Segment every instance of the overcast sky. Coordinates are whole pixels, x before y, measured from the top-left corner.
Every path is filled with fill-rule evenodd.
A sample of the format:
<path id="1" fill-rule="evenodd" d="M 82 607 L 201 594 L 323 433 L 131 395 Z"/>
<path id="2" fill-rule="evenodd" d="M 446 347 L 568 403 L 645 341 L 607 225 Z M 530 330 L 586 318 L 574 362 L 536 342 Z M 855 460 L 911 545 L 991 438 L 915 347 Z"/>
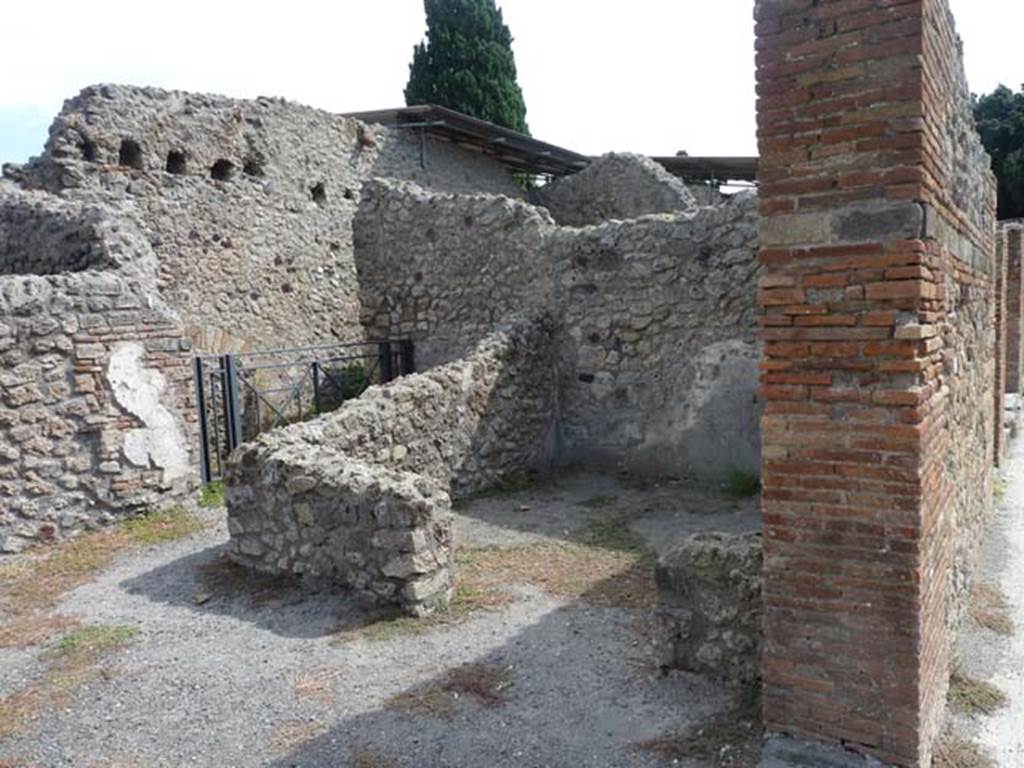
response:
<path id="1" fill-rule="evenodd" d="M 92 82 L 116 82 L 220 93 L 238 97 L 281 96 L 336 112 L 400 106 L 413 44 L 423 36 L 425 25 L 421 0 L 290 0 L 286 3 L 224 0 L 181 0 L 160 3 L 135 0 L 7 0 L 0 21 L 0 161 L 22 161 L 41 150 L 49 123 L 65 99 Z M 752 0 L 499 0 L 511 30 L 532 133 L 538 138 L 589 154 L 622 149 L 654 154 L 742 155 L 755 153 Z M 1024 80 L 1020 38 L 1024 25 L 1024 3 L 1019 0 L 951 0 L 965 44 L 969 82 L 976 93 L 989 91 L 1002 81 L 1016 90 Z"/>

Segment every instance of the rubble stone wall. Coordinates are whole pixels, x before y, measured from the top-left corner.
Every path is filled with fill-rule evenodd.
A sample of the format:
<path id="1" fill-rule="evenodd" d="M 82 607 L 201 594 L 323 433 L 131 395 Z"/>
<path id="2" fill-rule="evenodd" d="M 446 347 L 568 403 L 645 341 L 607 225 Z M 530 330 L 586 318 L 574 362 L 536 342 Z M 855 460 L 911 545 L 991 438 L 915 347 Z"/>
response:
<path id="1" fill-rule="evenodd" d="M 757 475 L 760 470 L 757 319 L 756 283 L 758 279 L 756 197 L 747 194 L 718 207 L 701 209 L 694 213 L 654 216 L 582 229 L 561 229 L 551 237 L 556 275 L 556 303 L 562 313 L 559 341 L 562 460 L 615 469 L 701 479 L 721 479 L 733 468 Z"/>
<path id="2" fill-rule="evenodd" d="M 515 196 L 522 193 L 506 170 L 491 159 L 427 138 L 422 168 L 418 136 L 275 99 L 240 100 L 156 89 L 105 85 L 87 88 L 66 103 L 54 123 L 43 156 L 26 167 L 7 171 L 24 185 L 86 199 L 123 200 L 135 206 L 160 265 L 159 287 L 169 305 L 181 315 L 200 351 L 215 352 L 360 339 L 358 296 L 352 255 L 352 219 L 365 181 L 376 176 L 411 179 L 431 188 L 468 193 L 483 191 Z"/>
<path id="3" fill-rule="evenodd" d="M 416 344 L 417 365 L 421 369 L 461 358 L 498 324 L 527 309 L 546 307 L 552 304 L 553 274 L 547 242 L 555 224 L 544 210 L 505 196 L 437 194 L 413 184 L 376 180 L 364 186 L 362 204 L 354 222 L 356 263 L 361 295 L 362 321 L 368 338 L 412 338 Z"/>
<path id="4" fill-rule="evenodd" d="M 68 263 L 82 270 L 61 273 L 0 275 L 0 542 L 0 551 L 18 551 L 30 541 L 54 539 L 160 503 L 165 493 L 180 494 L 194 486 L 192 456 L 193 428 L 186 417 L 191 391 L 190 345 L 176 316 L 163 304 L 155 287 L 155 258 L 137 224 L 129 217 L 5 187 L 0 194 L 0 208 L 23 212 L 28 239 L 49 269 Z M 27 263 L 31 269 L 42 269 L 39 261 Z M 121 265 L 101 271 L 88 267 Z"/>
<path id="5" fill-rule="evenodd" d="M 684 537 L 661 556 L 655 571 L 659 599 L 657 610 L 658 641 L 664 666 L 717 677 L 731 683 L 751 685 L 758 681 L 760 674 L 760 653 L 763 642 L 761 622 L 763 611 L 761 578 L 762 562 L 761 534 L 732 534 L 717 532 L 701 532 Z"/>
<path id="6" fill-rule="evenodd" d="M 649 157 L 626 153 L 609 153 L 595 160 L 582 170 L 572 175 L 554 180 L 537 191 L 540 204 L 547 208 L 557 223 L 567 226 L 583 226 L 597 224 L 613 219 L 631 219 L 654 213 L 669 213 L 694 210 L 698 204 L 687 185 Z"/>
<path id="7" fill-rule="evenodd" d="M 759 467 L 756 319 L 756 199 L 745 195 L 718 207 L 579 228 L 558 227 L 543 210 L 504 197 L 438 195 L 407 184 L 377 183 L 368 186 L 355 224 L 357 261 L 365 325 L 370 336 L 414 338 L 420 368 L 458 358 L 495 324 L 525 308 L 549 308 L 554 317 L 559 371 L 559 461 L 584 461 L 639 472 L 719 480 L 733 467 L 756 473 Z"/>
<path id="8" fill-rule="evenodd" d="M 418 615 L 444 605 L 450 596 L 453 578 L 450 500 L 491 485 L 505 475 L 550 464 L 555 410 L 555 380 L 550 318 L 532 317 L 509 324 L 480 341 L 467 357 L 372 389 L 328 416 L 264 434 L 234 452 L 228 466 L 227 487 L 231 556 L 246 565 L 273 573 L 297 573 L 351 587 L 376 601 L 396 603 Z"/>

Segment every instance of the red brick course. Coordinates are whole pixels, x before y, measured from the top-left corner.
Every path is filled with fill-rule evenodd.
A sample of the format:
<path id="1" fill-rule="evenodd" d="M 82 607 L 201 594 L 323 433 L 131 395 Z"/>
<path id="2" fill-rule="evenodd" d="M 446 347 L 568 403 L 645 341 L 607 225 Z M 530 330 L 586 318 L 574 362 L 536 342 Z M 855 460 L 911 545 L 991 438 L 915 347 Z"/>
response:
<path id="1" fill-rule="evenodd" d="M 899 765 L 926 766 L 945 701 L 950 647 L 950 616 L 960 527 L 990 500 L 994 444 L 994 182 L 974 156 L 948 157 L 946 134 L 962 108 L 960 67 L 946 0 L 761 0 L 756 5 L 762 232 L 764 364 L 762 368 L 765 584 L 764 716 L 768 730 L 838 742 Z M 978 445 L 960 438 L 973 418 L 970 435 L 982 435 Z M 972 204 L 969 184 L 981 189 Z"/>

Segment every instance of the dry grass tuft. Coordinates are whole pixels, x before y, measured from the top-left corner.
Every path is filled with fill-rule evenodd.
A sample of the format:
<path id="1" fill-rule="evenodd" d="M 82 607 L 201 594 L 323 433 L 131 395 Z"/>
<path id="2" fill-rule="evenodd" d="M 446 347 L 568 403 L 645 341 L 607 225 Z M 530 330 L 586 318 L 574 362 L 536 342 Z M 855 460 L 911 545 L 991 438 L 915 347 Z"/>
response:
<path id="1" fill-rule="evenodd" d="M 158 513 L 153 513 L 126 520 L 118 527 L 128 538 L 131 544 L 138 546 L 148 546 L 165 543 L 183 538 L 202 530 L 205 526 L 202 521 L 182 508 L 175 508 Z"/>
<path id="2" fill-rule="evenodd" d="M 375 642 L 385 642 L 404 637 L 417 636 L 438 628 L 458 623 L 476 612 L 498 610 L 511 602 L 512 596 L 497 585 L 484 582 L 485 563 L 479 554 L 491 550 L 475 549 L 466 549 L 457 551 L 456 562 L 458 567 L 455 590 L 448 610 L 421 618 L 410 617 L 397 610 L 379 610 L 369 614 L 364 622 L 354 627 L 346 627 L 335 636 L 334 642 L 340 644 L 357 639 Z"/>
<path id="3" fill-rule="evenodd" d="M 454 716 L 456 703 L 461 699 L 472 698 L 484 707 L 497 707 L 504 703 L 512 683 L 511 668 L 502 666 L 477 663 L 470 663 L 455 668 L 446 673 L 441 680 L 424 688 L 409 690 L 392 696 L 384 703 L 384 707 L 422 714 L 443 719 L 450 719 Z"/>
<path id="4" fill-rule="evenodd" d="M 948 732 L 941 735 L 936 741 L 932 764 L 933 768 L 997 768 L 994 760 L 977 744 L 957 734 Z"/>
<path id="5" fill-rule="evenodd" d="M 947 699 L 951 708 L 959 713 L 974 715 L 990 715 L 1006 705 L 1007 698 L 1003 691 L 991 683 L 969 676 L 959 668 L 955 668 L 951 674 Z"/>
<path id="6" fill-rule="evenodd" d="M 365 748 L 357 748 L 352 751 L 349 763 L 350 768 L 396 768 L 396 763 L 385 755 Z"/>
<path id="7" fill-rule="evenodd" d="M 335 667 L 323 666 L 305 671 L 299 674 L 294 684 L 293 688 L 295 695 L 298 699 L 312 699 L 326 705 L 333 701 L 334 692 L 341 676 L 341 670 Z"/>
<path id="8" fill-rule="evenodd" d="M 63 636 L 54 648 L 43 655 L 43 659 L 54 659 L 79 663 L 91 661 L 106 653 L 124 647 L 140 634 L 138 628 L 128 625 L 90 625 L 73 631 Z"/>
<path id="9" fill-rule="evenodd" d="M 329 730 L 329 726 L 326 722 L 318 721 L 291 721 L 278 726 L 274 731 L 267 745 L 267 750 L 272 754 L 279 756 L 286 755 L 306 743 L 326 734 Z"/>
<path id="10" fill-rule="evenodd" d="M 755 768 L 760 764 L 762 735 L 758 698 L 755 694 L 744 698 L 733 708 L 699 727 L 692 727 L 682 731 L 672 732 L 635 744 L 636 748 L 654 755 L 662 760 L 675 763 L 685 760 L 699 760 L 701 765 L 713 765 L 722 768 Z"/>
<path id="11" fill-rule="evenodd" d="M 588 509 L 603 509 L 614 505 L 618 502 L 618 497 L 614 495 L 599 494 L 587 498 L 577 503 L 577 505 Z"/>
<path id="12" fill-rule="evenodd" d="M 632 609 L 652 609 L 657 601 L 653 572 L 655 559 L 642 538 L 628 527 L 628 519 L 616 514 L 592 522 L 575 534 L 576 541 L 568 543 L 548 543 L 508 548 L 463 548 L 456 552 L 457 575 L 456 588 L 449 610 L 422 618 L 413 618 L 394 611 L 375 612 L 360 626 L 343 628 L 335 637 L 335 642 L 342 643 L 356 639 L 384 641 L 423 634 L 437 628 L 457 624 L 476 612 L 500 610 L 514 600 L 507 587 L 513 584 L 532 584 L 552 596 Z"/>
<path id="13" fill-rule="evenodd" d="M 46 711 L 66 707 L 76 690 L 93 681 L 110 678 L 112 671 L 99 664 L 108 655 L 128 644 L 137 634 L 136 628 L 117 625 L 92 625 L 68 634 L 51 650 L 40 657 L 49 664 L 43 674 L 20 690 L 0 700 L 0 739 L 11 737 L 24 731 Z"/>
<path id="14" fill-rule="evenodd" d="M 51 640 L 62 630 L 74 625 L 74 619 L 47 615 L 66 593 L 86 583 L 109 564 L 117 554 L 132 548 L 170 541 L 193 533 L 203 527 L 202 522 L 180 508 L 128 520 L 114 528 L 87 534 L 52 545 L 38 548 L 0 569 L 0 610 L 4 616 L 0 631 L 0 647 L 21 647 L 35 645 Z"/>
<path id="15" fill-rule="evenodd" d="M 520 583 L 531 584 L 554 596 L 606 605 L 615 605 L 627 608 L 648 609 L 656 605 L 656 594 L 653 576 L 653 560 L 647 552 L 627 549 L 607 548 L 592 544 L 572 544 L 546 543 L 542 545 L 483 550 L 474 565 L 474 577 L 479 583 L 478 588 L 485 590 L 501 585 Z M 606 533 L 598 531 L 597 537 L 603 537 Z"/>
<path id="16" fill-rule="evenodd" d="M 442 684 L 444 690 L 455 695 L 464 695 L 474 697 L 485 706 L 494 707 L 504 703 L 508 691 L 513 684 L 510 667 L 477 663 L 469 663 L 456 668 L 448 672 Z"/>
<path id="17" fill-rule="evenodd" d="M 16 614 L 0 627 L 0 648 L 37 646 L 49 642 L 66 630 L 77 625 L 77 620 L 63 615 L 38 612 L 25 615 Z"/>
<path id="18" fill-rule="evenodd" d="M 975 624 L 983 628 L 1004 636 L 1012 635 L 1015 630 L 1005 595 L 999 588 L 991 584 L 975 583 L 971 590 L 971 617 Z"/>

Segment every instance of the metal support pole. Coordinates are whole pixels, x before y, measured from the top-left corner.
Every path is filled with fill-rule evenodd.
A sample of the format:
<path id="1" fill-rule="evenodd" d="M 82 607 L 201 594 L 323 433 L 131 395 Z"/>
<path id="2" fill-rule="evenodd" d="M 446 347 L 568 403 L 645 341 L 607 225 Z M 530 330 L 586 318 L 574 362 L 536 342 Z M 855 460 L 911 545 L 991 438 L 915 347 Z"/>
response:
<path id="1" fill-rule="evenodd" d="M 393 361 L 391 343 L 388 341 L 383 341 L 379 343 L 379 360 L 382 384 L 394 380 Z"/>
<path id="2" fill-rule="evenodd" d="M 313 391 L 313 400 L 315 413 L 318 415 L 322 412 L 320 385 L 320 364 L 318 360 L 314 360 L 311 364 L 311 371 Z"/>
<path id="3" fill-rule="evenodd" d="M 196 405 L 198 412 L 200 448 L 200 464 L 202 481 L 206 485 L 212 481 L 211 463 L 209 451 L 209 439 L 207 419 L 206 400 L 204 385 L 204 375 L 202 357 L 196 356 L 194 360 L 194 380 L 196 395 Z"/>
<path id="4" fill-rule="evenodd" d="M 242 414 L 239 402 L 239 396 L 237 374 L 237 367 L 235 355 L 223 355 L 224 385 L 227 445 L 229 454 L 242 443 L 241 418 Z"/>
<path id="5" fill-rule="evenodd" d="M 426 169 L 426 135 L 424 126 L 419 128 L 419 160 L 421 169 Z"/>
<path id="6" fill-rule="evenodd" d="M 401 370 L 403 375 L 415 373 L 414 344 L 411 339 L 405 339 L 400 342 L 402 363 Z"/>

